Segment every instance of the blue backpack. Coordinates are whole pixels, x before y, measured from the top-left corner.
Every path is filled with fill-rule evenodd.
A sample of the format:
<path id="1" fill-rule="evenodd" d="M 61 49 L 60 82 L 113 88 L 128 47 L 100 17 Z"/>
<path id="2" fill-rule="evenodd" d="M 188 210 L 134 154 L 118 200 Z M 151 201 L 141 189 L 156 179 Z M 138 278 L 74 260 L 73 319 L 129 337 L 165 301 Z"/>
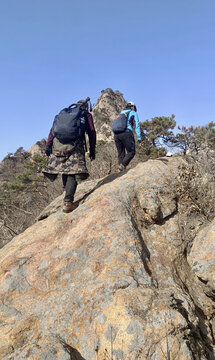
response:
<path id="1" fill-rule="evenodd" d="M 112 132 L 113 130 L 114 134 L 118 134 L 126 131 L 127 127 L 127 119 L 130 112 L 129 110 L 128 112 L 124 113 L 120 113 L 117 118 L 113 121 L 112 128 Z"/>
<path id="2" fill-rule="evenodd" d="M 85 132 L 86 126 L 86 120 L 84 114 L 83 105 L 86 105 L 90 99 L 88 97 L 85 102 L 81 104 L 73 104 L 68 107 L 61 110 L 59 114 L 55 116 L 52 128 L 52 132 L 55 137 L 63 144 L 67 144 L 77 140 L 83 137 Z"/>

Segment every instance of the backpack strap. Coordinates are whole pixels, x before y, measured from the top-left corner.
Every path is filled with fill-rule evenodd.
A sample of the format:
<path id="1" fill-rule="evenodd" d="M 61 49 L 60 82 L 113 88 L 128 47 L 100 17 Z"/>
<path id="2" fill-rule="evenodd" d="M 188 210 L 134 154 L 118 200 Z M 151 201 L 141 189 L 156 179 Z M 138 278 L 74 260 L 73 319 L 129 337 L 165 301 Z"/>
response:
<path id="1" fill-rule="evenodd" d="M 129 115 L 131 111 L 130 109 L 129 111 L 127 111 L 123 113 L 126 117 L 127 121 L 127 127 L 129 125 L 128 118 Z M 126 108 L 126 110 L 127 110 L 127 109 Z"/>
<path id="2" fill-rule="evenodd" d="M 73 107 L 75 108 L 79 106 L 76 104 L 70 104 L 72 105 L 68 106 L 68 110 L 69 109 Z"/>

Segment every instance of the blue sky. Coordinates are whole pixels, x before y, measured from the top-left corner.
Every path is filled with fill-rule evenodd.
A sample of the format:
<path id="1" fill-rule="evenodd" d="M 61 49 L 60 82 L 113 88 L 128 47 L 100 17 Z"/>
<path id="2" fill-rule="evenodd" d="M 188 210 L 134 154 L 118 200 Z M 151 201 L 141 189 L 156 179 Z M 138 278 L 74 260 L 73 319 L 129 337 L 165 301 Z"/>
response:
<path id="1" fill-rule="evenodd" d="M 205 125 L 210 121 L 215 121 L 215 45 L 215 0 L 112 0 L 104 1 L 100 0 L 82 1 L 68 0 L 1 0 L 0 5 L 0 73 L 1 77 L 0 96 L 0 117 L 1 125 L 0 160 L 10 152 L 15 152 L 21 145 L 26 151 L 35 143 L 48 135 L 55 114 L 64 107 L 82 98 L 90 96 L 94 104 L 97 100 L 101 91 L 109 87 L 122 92 L 126 100 L 133 100 L 137 105 L 139 117 L 141 121 L 157 116 L 168 116 L 175 113 L 177 125 Z"/>

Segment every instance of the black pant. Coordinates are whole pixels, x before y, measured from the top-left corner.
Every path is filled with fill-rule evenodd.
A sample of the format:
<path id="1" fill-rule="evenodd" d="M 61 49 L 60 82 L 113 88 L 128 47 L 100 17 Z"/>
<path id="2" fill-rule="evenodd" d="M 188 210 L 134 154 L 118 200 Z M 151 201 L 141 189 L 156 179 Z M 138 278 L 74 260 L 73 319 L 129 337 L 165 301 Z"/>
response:
<path id="1" fill-rule="evenodd" d="M 114 137 L 115 142 L 118 153 L 118 163 L 119 165 L 122 164 L 126 167 L 128 165 L 135 155 L 135 142 L 133 132 L 130 131 L 130 130 L 126 130 L 128 131 L 119 134 L 115 134 Z"/>
<path id="2" fill-rule="evenodd" d="M 67 202 L 71 202 L 74 200 L 74 196 L 77 186 L 77 182 L 80 180 L 84 180 L 90 175 L 86 174 L 82 174 L 72 175 L 62 174 L 62 177 L 63 185 L 65 189 L 65 194 L 64 201 Z"/>

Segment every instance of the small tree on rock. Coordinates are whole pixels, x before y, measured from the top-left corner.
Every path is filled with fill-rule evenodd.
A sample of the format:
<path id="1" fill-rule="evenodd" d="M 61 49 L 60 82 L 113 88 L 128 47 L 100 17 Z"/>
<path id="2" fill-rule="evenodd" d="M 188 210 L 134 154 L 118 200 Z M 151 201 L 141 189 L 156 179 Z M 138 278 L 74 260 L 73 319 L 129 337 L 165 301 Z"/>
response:
<path id="1" fill-rule="evenodd" d="M 176 147 L 183 150 L 184 154 L 186 154 L 188 149 L 192 150 L 196 150 L 197 153 L 199 149 L 207 148 L 205 147 L 207 147 L 211 149 L 215 149 L 215 123 L 211 121 L 208 125 L 204 126 L 198 126 L 196 127 L 192 126 L 188 127 L 188 128 L 184 126 L 180 127 L 178 125 L 178 128 L 181 132 L 175 135 L 176 136 L 172 138 L 172 146 Z"/>
<path id="2" fill-rule="evenodd" d="M 174 136 L 173 131 L 172 131 L 176 125 L 175 116 L 174 114 L 169 117 L 163 116 L 161 116 L 152 118 L 151 121 L 146 120 L 146 121 L 141 124 L 141 127 L 144 132 L 146 137 L 153 147 L 159 147 L 164 145 L 162 144 L 168 145 L 168 143 L 171 143 Z"/>

